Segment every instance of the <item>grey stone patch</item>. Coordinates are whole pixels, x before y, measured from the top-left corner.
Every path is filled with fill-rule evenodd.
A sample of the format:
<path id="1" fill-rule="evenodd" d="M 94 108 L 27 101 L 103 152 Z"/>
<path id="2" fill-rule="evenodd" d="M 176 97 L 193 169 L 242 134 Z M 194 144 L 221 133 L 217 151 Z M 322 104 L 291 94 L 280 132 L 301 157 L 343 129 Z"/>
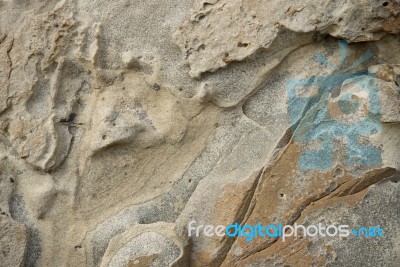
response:
<path id="1" fill-rule="evenodd" d="M 14 192 L 16 186 L 17 178 L 13 168 L 9 161 L 4 158 L 0 158 L 0 215 L 8 215 L 10 214 L 9 207 L 10 198 Z"/>
<path id="2" fill-rule="evenodd" d="M 79 0 L 77 4 L 79 17 L 87 18 L 89 24 L 100 23 L 101 32 L 99 40 L 98 66 L 108 69 L 122 69 L 127 68 L 146 73 L 158 72 L 162 81 L 174 84 L 175 93 L 190 97 L 194 95 L 199 82 L 192 79 L 188 76 L 189 69 L 183 60 L 179 49 L 171 41 L 172 34 L 179 26 L 181 22 L 189 17 L 189 11 L 195 0 L 182 1 L 166 0 L 161 4 L 156 0 L 134 2 L 126 1 L 114 1 L 102 0 L 94 2 Z"/>
<path id="3" fill-rule="evenodd" d="M 347 266 L 373 267 L 377 266 L 396 267 L 400 265 L 400 235 L 398 229 L 400 229 L 400 208 L 399 204 L 400 198 L 400 175 L 398 174 L 393 177 L 371 187 L 362 203 L 353 210 L 350 216 L 350 221 L 342 220 L 344 224 L 349 224 L 350 226 L 363 226 L 368 227 L 379 226 L 383 229 L 384 237 L 356 237 L 352 236 L 345 240 L 338 240 L 332 244 L 336 253 L 338 258 L 328 266 L 332 267 Z"/>
<path id="4" fill-rule="evenodd" d="M 14 194 L 10 200 L 10 212 L 13 219 L 19 222 L 25 224 L 27 232 L 26 258 L 25 267 L 32 267 L 36 266 L 36 261 L 40 258 L 42 250 L 41 245 L 41 240 L 39 230 L 29 218 L 27 212 L 25 208 L 25 204 L 23 199 L 20 195 Z"/>

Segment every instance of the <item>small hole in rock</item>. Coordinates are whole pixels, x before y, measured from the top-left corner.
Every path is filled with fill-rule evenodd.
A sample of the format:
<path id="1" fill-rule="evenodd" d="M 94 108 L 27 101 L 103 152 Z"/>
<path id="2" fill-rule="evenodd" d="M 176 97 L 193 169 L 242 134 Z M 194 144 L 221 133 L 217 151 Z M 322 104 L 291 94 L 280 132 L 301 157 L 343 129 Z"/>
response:
<path id="1" fill-rule="evenodd" d="M 205 47 L 207 47 L 203 44 L 202 44 L 198 47 L 197 51 L 198 49 L 198 51 L 205 50 Z"/>
<path id="2" fill-rule="evenodd" d="M 69 114 L 69 119 L 68 117 L 69 122 L 73 122 L 75 119 L 77 115 L 77 114 L 73 112 Z"/>
<path id="3" fill-rule="evenodd" d="M 187 180 L 189 181 L 190 184 L 192 181 L 192 179 Z"/>
<path id="4" fill-rule="evenodd" d="M 285 196 L 283 195 L 285 194 L 281 193 L 279 194 L 281 198 Z"/>
<path id="5" fill-rule="evenodd" d="M 341 168 L 336 168 L 335 172 L 333 176 L 334 178 L 343 176 L 344 172 L 345 171 Z"/>
<path id="6" fill-rule="evenodd" d="M 229 53 L 225 53 L 225 57 L 229 57 Z"/>
<path id="7" fill-rule="evenodd" d="M 12 178 L 10 178 L 10 182 L 13 183 L 14 183 L 14 179 Z"/>
<path id="8" fill-rule="evenodd" d="M 387 7 L 385 6 L 388 6 L 389 3 L 388 2 L 384 2 L 383 5 L 383 6 Z"/>
<path id="9" fill-rule="evenodd" d="M 106 140 L 107 136 L 105 135 L 103 135 L 102 138 L 104 140 Z"/>
<path id="10" fill-rule="evenodd" d="M 158 91 L 161 89 L 160 85 L 156 83 L 154 83 L 151 87 L 153 90 Z"/>
<path id="11" fill-rule="evenodd" d="M 246 47 L 250 44 L 246 43 L 243 43 L 239 42 L 238 45 L 238 47 Z"/>

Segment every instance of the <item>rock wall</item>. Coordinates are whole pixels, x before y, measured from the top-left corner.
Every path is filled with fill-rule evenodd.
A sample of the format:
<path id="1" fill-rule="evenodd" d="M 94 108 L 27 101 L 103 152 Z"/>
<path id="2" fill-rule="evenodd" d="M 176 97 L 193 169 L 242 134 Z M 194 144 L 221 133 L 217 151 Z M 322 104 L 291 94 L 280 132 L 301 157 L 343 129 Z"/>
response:
<path id="1" fill-rule="evenodd" d="M 400 266 L 400 182 L 400 1 L 345 0 L 297 1 L 269 0 L 113 0 L 0 0 L 0 267 L 29 266 L 284 266 Z M 205 225 L 215 225 L 271 223 L 296 224 L 345 224 L 357 226 L 381 226 L 385 237 L 291 237 L 286 240 L 278 237 L 256 238 L 250 242 L 241 237 L 189 235 L 187 226 L 190 221 Z"/>

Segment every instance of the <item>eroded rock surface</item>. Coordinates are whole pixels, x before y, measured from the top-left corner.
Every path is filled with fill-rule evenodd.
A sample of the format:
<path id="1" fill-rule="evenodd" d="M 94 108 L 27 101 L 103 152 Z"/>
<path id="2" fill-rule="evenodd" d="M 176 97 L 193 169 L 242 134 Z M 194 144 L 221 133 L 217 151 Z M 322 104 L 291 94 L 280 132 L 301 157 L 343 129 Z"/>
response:
<path id="1" fill-rule="evenodd" d="M 62 0 L 40 1 L 0 0 L 0 266 L 269 266 L 400 266 L 399 206 L 400 130 L 400 2 L 396 0 L 378 1 L 188 0 L 182 1 Z M 188 235 L 188 224 L 192 220 L 198 225 L 262 224 L 347 224 L 353 227 L 378 226 L 384 229 L 385 237 L 291 237 L 284 240 L 280 237 L 257 237 L 248 242 L 242 237 Z"/>
<path id="2" fill-rule="evenodd" d="M 0 215 L 0 238 L 1 246 L 0 250 L 1 254 L 0 253 L 1 266 L 24 266 L 25 262 L 25 258 L 27 241 L 27 237 L 26 230 L 25 226 L 15 221 L 9 217 L 5 215 Z"/>

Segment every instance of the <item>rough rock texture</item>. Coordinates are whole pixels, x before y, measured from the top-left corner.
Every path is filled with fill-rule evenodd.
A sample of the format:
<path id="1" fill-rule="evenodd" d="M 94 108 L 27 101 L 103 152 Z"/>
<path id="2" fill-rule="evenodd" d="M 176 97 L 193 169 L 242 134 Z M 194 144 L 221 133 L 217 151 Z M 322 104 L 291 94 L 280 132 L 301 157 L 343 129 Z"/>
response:
<path id="1" fill-rule="evenodd" d="M 2 266 L 24 266 L 27 241 L 26 229 L 25 226 L 21 224 L 16 222 L 7 216 L 3 215 L 0 215 L 0 240 L 1 244 L 0 253 L 0 261 Z"/>
<path id="2" fill-rule="evenodd" d="M 321 1 L 245 0 L 134 0 L 47 0 L 0 0 L 0 267 L 27 266 L 303 266 L 400 266 L 400 190 L 400 2 L 396 0 Z M 379 226 L 384 229 L 384 237 L 328 237 L 256 238 L 248 243 L 243 237 L 188 236 L 188 223 L 193 220 L 199 225 L 262 224 L 347 224 L 353 226 Z"/>

